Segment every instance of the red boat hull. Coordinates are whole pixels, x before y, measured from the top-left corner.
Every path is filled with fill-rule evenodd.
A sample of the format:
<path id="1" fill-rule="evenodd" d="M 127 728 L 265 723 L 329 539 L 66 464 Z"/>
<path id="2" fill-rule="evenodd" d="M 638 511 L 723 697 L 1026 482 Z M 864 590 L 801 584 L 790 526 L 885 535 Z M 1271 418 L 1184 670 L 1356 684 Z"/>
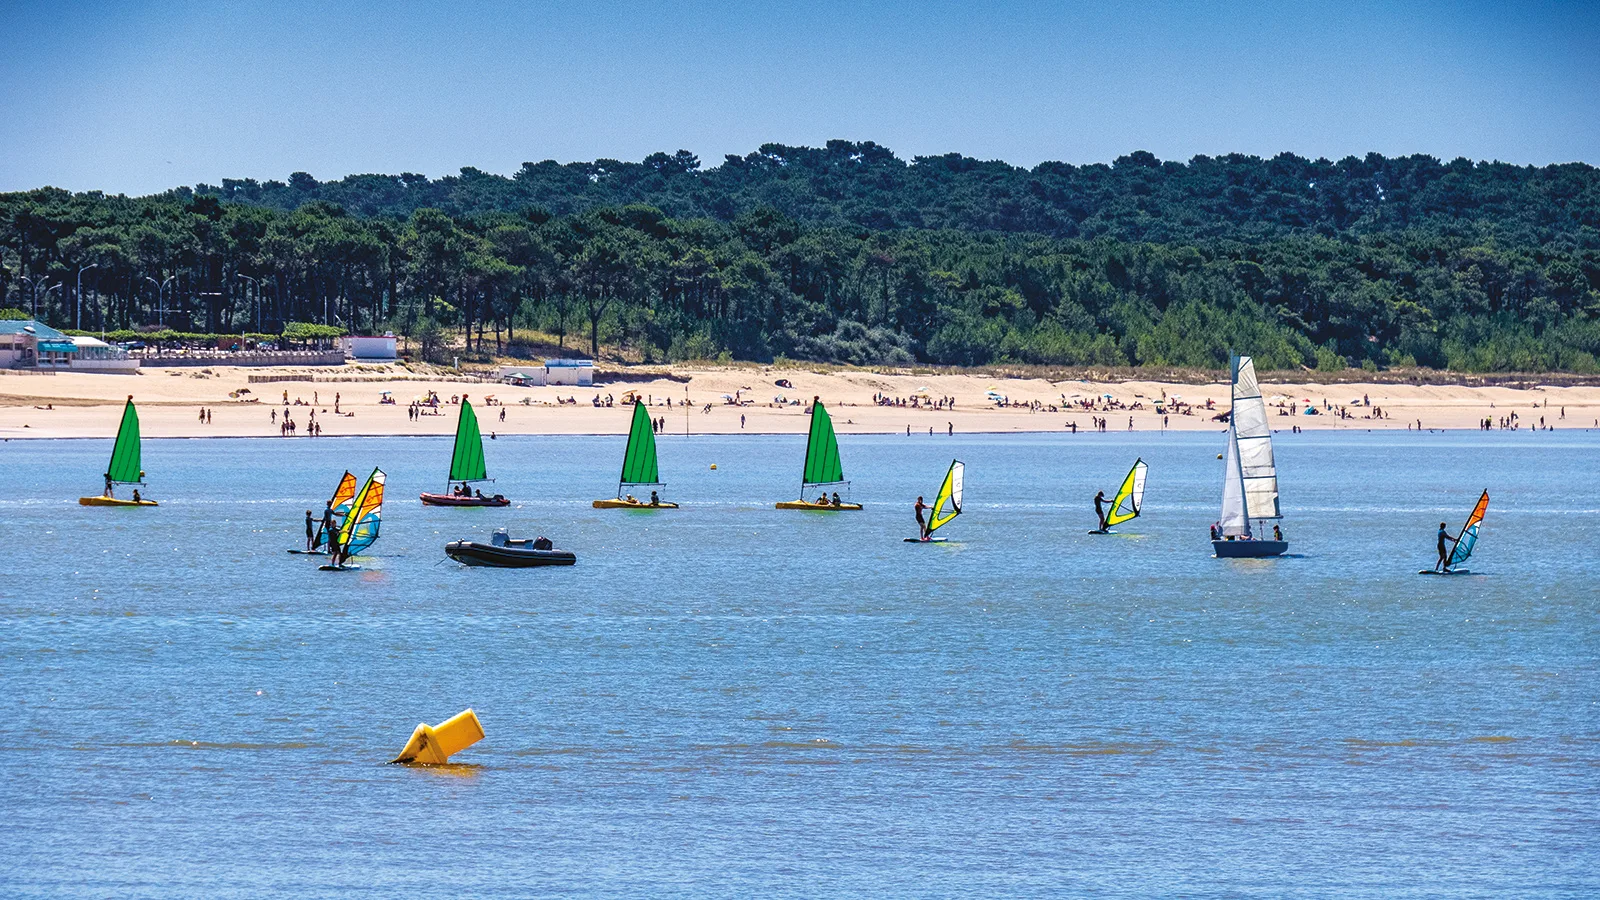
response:
<path id="1" fill-rule="evenodd" d="M 510 501 L 501 495 L 481 498 L 475 497 L 464 497 L 447 494 L 434 494 L 425 492 L 420 495 L 421 502 L 426 505 L 461 507 L 501 507 L 508 506 Z"/>

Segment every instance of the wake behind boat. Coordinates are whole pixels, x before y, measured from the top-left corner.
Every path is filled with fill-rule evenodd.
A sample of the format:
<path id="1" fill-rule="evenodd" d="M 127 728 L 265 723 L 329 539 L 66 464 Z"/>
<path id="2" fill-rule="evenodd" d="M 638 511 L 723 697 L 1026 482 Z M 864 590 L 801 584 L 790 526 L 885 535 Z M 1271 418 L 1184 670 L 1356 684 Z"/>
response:
<path id="1" fill-rule="evenodd" d="M 814 398 L 811 413 L 811 421 L 799 500 L 775 503 L 775 508 L 783 510 L 838 511 L 862 510 L 862 505 L 838 501 L 837 490 L 830 499 L 825 491 L 815 503 L 806 499 L 808 488 L 843 484 L 848 486 L 849 482 L 844 480 L 837 438 L 829 415 L 819 399 Z"/>
<path id="2" fill-rule="evenodd" d="M 159 504 L 155 501 L 143 498 L 137 488 L 133 490 L 131 499 L 117 498 L 113 496 L 114 485 L 120 484 L 144 486 L 142 464 L 142 451 L 139 418 L 131 395 L 129 395 L 113 448 L 109 465 L 104 477 L 104 493 L 99 496 L 79 497 L 79 503 L 83 506 L 118 507 L 153 507 Z"/>
<path id="3" fill-rule="evenodd" d="M 592 501 L 592 507 L 599 509 L 677 509 L 678 504 L 660 500 L 656 491 L 652 489 L 650 502 L 640 501 L 624 490 L 628 487 L 653 487 L 661 486 L 653 424 L 643 401 L 635 401 L 630 431 L 625 450 L 616 498 Z"/>
<path id="4" fill-rule="evenodd" d="M 425 492 L 419 496 L 424 505 L 466 507 L 503 507 L 509 505 L 510 500 L 499 494 L 488 496 L 468 486 L 474 482 L 488 481 L 481 433 L 475 413 L 467 398 L 463 395 L 449 475 L 450 491 L 440 494 Z"/>
<path id="5" fill-rule="evenodd" d="M 1277 525 L 1272 526 L 1273 539 L 1266 539 L 1266 522 L 1281 519 L 1275 464 L 1267 415 L 1251 357 L 1235 356 L 1232 360 L 1232 402 L 1225 459 L 1221 516 L 1217 526 L 1213 526 L 1212 541 L 1215 556 L 1219 558 L 1262 558 L 1282 555 L 1288 548 Z"/>

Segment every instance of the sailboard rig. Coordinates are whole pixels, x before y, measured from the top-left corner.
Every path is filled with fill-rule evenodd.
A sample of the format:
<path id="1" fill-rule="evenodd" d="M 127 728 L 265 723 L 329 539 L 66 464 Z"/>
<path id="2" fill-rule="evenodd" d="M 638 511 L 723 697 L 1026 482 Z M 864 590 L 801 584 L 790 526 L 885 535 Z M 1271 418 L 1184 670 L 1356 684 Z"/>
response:
<path id="1" fill-rule="evenodd" d="M 1489 502 L 1489 492 L 1485 490 L 1458 534 L 1448 560 L 1441 570 L 1437 563 L 1433 569 L 1420 570 L 1418 574 L 1469 574 L 1468 570 L 1457 568 L 1469 559 L 1475 547 Z"/>
<path id="2" fill-rule="evenodd" d="M 640 501 L 624 490 L 630 487 L 653 487 L 661 485 L 653 424 L 644 402 L 636 401 L 622 464 L 616 498 L 592 501 L 593 508 L 666 509 L 678 509 L 678 504 L 659 500 L 653 490 L 651 501 Z"/>
<path id="3" fill-rule="evenodd" d="M 385 489 L 386 475 L 381 469 L 375 469 L 351 501 L 349 512 L 345 515 L 338 534 L 342 560 L 363 553 L 379 538 L 381 522 L 381 512 Z M 324 569 L 354 568 L 346 563 L 342 563 L 318 567 Z"/>
<path id="4" fill-rule="evenodd" d="M 916 538 L 906 538 L 905 542 L 918 543 L 941 542 L 945 539 L 933 537 L 934 532 L 958 517 L 962 513 L 964 477 L 964 463 L 959 460 L 953 460 L 930 509 L 930 513 L 925 534 Z"/>
<path id="5" fill-rule="evenodd" d="M 1108 534 L 1110 528 L 1138 517 L 1142 512 L 1147 466 L 1140 458 L 1134 463 L 1111 502 L 1111 507 L 1104 517 L 1105 528 L 1090 532 L 1092 534 Z"/>
<path id="6" fill-rule="evenodd" d="M 357 483 L 354 476 L 346 469 L 329 501 L 329 506 L 334 516 L 336 532 L 349 512 L 357 490 Z M 303 554 L 324 555 L 328 537 L 325 524 L 319 523 L 312 541 L 312 550 L 289 549 L 290 554 Z"/>
<path id="7" fill-rule="evenodd" d="M 425 505 L 499 507 L 508 506 L 510 501 L 500 494 L 488 496 L 469 488 L 470 483 L 488 481 L 482 438 L 476 415 L 467 397 L 462 397 L 453 452 L 449 473 L 449 487 L 446 493 L 437 494 L 425 492 L 419 496 Z"/>
<path id="8" fill-rule="evenodd" d="M 108 467 L 104 476 L 105 486 L 103 495 L 90 497 L 80 497 L 79 504 L 86 506 L 116 506 L 123 507 L 146 506 L 158 506 L 157 502 L 142 498 L 136 488 L 131 499 L 120 499 L 113 496 L 113 485 L 122 484 L 144 486 L 142 464 L 142 453 L 140 425 L 136 408 L 130 395 L 126 403 Z"/>
<path id="9" fill-rule="evenodd" d="M 806 497 L 812 487 L 824 488 L 823 497 L 827 496 L 826 487 L 842 484 L 848 485 L 844 478 L 837 438 L 829 415 L 820 400 L 813 398 L 810 428 L 799 499 L 795 501 L 783 501 L 776 504 L 777 509 L 832 511 L 861 510 L 861 504 L 840 502 L 836 504 L 830 500 L 808 501 Z"/>
<path id="10" fill-rule="evenodd" d="M 1218 525 L 1214 526 L 1212 545 L 1218 558 L 1257 558 L 1278 556 L 1286 552 L 1288 544 L 1267 531 L 1267 522 L 1281 519 L 1277 478 L 1267 414 L 1251 356 L 1234 356 L 1231 361 L 1231 406 L 1224 470 L 1221 516 Z"/>

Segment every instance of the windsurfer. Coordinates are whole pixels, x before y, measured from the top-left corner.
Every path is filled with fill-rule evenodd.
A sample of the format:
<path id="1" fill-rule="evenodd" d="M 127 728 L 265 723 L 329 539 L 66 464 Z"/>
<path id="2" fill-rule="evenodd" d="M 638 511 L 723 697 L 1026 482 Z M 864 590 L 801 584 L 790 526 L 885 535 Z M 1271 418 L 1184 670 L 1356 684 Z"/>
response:
<path id="1" fill-rule="evenodd" d="M 919 527 L 919 536 L 921 540 L 927 540 L 929 535 L 924 516 L 924 511 L 927 507 L 922 496 L 918 496 L 914 508 L 916 521 Z"/>
<path id="2" fill-rule="evenodd" d="M 1450 551 L 1447 545 L 1449 538 L 1447 523 L 1441 521 L 1437 535 L 1437 549 L 1438 561 L 1436 565 L 1436 570 L 1448 572 L 1449 568 Z"/>
<path id="3" fill-rule="evenodd" d="M 103 496 L 109 498 L 113 496 L 113 483 L 109 473 L 105 473 L 104 478 L 105 484 Z"/>
<path id="4" fill-rule="evenodd" d="M 1107 531 L 1107 527 L 1106 516 L 1104 510 L 1105 499 L 1103 491 L 1098 491 L 1094 499 L 1094 503 L 1099 524 L 1098 527 L 1099 531 L 1103 532 Z"/>
<path id="5" fill-rule="evenodd" d="M 307 509 L 305 515 L 306 550 L 309 552 L 314 549 L 315 543 L 315 535 L 312 510 Z"/>
<path id="6" fill-rule="evenodd" d="M 331 500 L 326 503 L 321 522 L 321 532 L 324 538 L 329 543 L 330 551 L 335 547 L 337 529 Z"/>

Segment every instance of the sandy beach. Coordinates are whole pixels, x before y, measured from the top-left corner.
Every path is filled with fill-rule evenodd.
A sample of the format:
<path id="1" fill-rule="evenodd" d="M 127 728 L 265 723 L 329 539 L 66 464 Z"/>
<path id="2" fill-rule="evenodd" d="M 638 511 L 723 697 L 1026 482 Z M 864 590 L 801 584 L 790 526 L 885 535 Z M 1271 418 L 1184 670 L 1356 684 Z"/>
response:
<path id="1" fill-rule="evenodd" d="M 139 407 L 145 437 L 278 437 L 285 396 L 302 438 L 313 411 L 324 436 L 448 434 L 456 427 L 450 399 L 464 395 L 473 399 L 484 431 L 505 434 L 623 434 L 630 415 L 619 401 L 629 391 L 638 392 L 667 419 L 666 433 L 801 433 L 809 426 L 802 406 L 786 402 L 819 396 L 830 409 L 840 433 L 946 432 L 977 433 L 1086 431 L 1105 418 L 1107 431 L 1198 430 L 1222 428 L 1212 417 L 1229 406 L 1227 384 L 1054 381 L 961 374 L 883 374 L 865 371 L 808 372 L 790 368 L 682 367 L 650 380 L 606 380 L 591 387 L 531 387 L 414 376 L 396 368 L 394 377 L 358 367 L 308 370 L 216 367 L 206 370 L 149 367 L 136 375 L 57 374 L 0 376 L 0 438 L 110 438 L 117 430 L 118 408 L 131 393 Z M 1436 385 L 1263 383 L 1276 428 L 1353 430 L 1466 429 L 1515 413 L 1521 427 L 1590 428 L 1600 420 L 1600 386 L 1514 388 Z M 408 416 L 408 406 L 435 391 L 443 402 L 438 415 Z M 929 408 L 926 399 L 954 398 L 954 408 Z M 250 375 L 305 379 L 251 384 Z M 906 405 L 878 405 L 880 395 L 905 401 Z M 391 405 L 378 402 L 386 390 L 398 401 Z M 201 408 L 211 411 L 210 423 L 200 423 Z M 595 408 L 595 397 L 615 405 Z M 1154 408 L 1164 398 L 1164 415 Z"/>

